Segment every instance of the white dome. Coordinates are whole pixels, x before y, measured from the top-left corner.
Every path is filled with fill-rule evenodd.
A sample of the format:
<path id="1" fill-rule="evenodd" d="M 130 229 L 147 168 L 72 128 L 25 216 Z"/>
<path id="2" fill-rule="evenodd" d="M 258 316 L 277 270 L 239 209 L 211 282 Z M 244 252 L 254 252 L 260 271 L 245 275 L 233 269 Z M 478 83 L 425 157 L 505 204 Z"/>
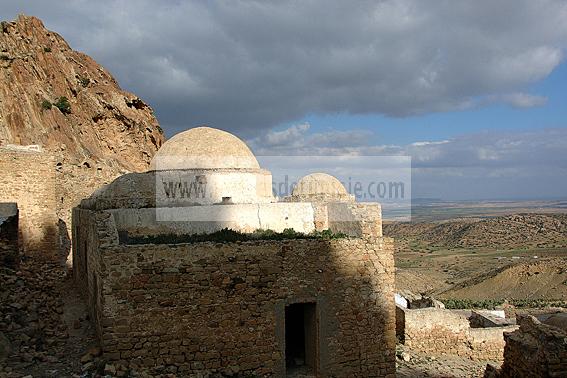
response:
<path id="1" fill-rule="evenodd" d="M 177 134 L 163 144 L 150 163 L 150 170 L 206 169 L 260 169 L 259 164 L 251 151 L 244 142 L 232 134 L 221 130 L 208 127 L 197 127 Z"/>
<path id="2" fill-rule="evenodd" d="M 297 184 L 294 188 L 292 194 L 294 196 L 319 195 L 319 194 L 340 195 L 348 195 L 347 191 L 339 180 L 333 176 L 325 173 L 314 173 L 306 176 L 299 180 Z"/>

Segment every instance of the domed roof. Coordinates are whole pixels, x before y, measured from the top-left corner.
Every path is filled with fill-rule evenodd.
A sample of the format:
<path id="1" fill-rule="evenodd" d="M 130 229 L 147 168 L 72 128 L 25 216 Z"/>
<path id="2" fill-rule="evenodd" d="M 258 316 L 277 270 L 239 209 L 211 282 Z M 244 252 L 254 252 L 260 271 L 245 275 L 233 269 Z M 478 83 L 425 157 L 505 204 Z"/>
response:
<path id="1" fill-rule="evenodd" d="M 325 173 L 314 173 L 306 176 L 299 180 L 292 192 L 292 196 L 304 196 L 319 195 L 348 196 L 347 191 L 339 180 L 333 176 Z"/>
<path id="2" fill-rule="evenodd" d="M 150 163 L 150 170 L 198 169 L 228 168 L 233 169 L 260 169 L 259 164 L 251 151 L 244 142 L 232 134 L 221 130 L 208 127 L 196 127 L 177 134 L 163 144 Z"/>

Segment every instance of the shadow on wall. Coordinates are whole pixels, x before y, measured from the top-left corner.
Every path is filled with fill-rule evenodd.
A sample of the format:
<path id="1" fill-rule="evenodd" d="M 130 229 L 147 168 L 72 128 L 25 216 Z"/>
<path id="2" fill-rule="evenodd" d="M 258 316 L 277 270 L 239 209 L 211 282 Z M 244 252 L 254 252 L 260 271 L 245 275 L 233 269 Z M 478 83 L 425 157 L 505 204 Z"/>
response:
<path id="1" fill-rule="evenodd" d="M 39 224 L 32 229 L 20 227 L 20 240 L 22 240 L 22 247 L 23 258 L 27 259 L 31 258 L 39 260 L 51 261 L 55 261 L 59 262 L 59 245 L 58 241 L 59 237 L 59 230 L 58 226 L 50 216 L 46 216 Z"/>
<path id="2" fill-rule="evenodd" d="M 353 249 L 344 247 L 340 240 L 336 243 L 331 243 L 328 250 L 323 252 L 330 254 L 333 269 L 324 281 L 333 280 L 343 289 L 341 295 L 333 295 L 334 288 L 330 287 L 327 293 L 320 293 L 318 318 L 323 320 L 319 327 L 322 336 L 319 340 L 319 362 L 325 374 L 341 376 L 341 368 L 345 369 L 343 373 L 347 376 L 354 373 L 364 376 L 383 376 L 395 374 L 395 350 L 396 346 L 394 293 L 395 289 L 395 272 L 393 254 L 393 239 L 379 238 L 367 235 L 357 240 L 361 243 Z M 346 359 L 342 364 L 335 364 L 333 360 L 338 357 Z M 347 360 L 354 360 L 357 367 L 351 365 Z M 324 364 L 332 364 L 327 369 Z"/>
<path id="3" fill-rule="evenodd" d="M 69 230 L 65 221 L 59 218 L 58 223 L 58 232 L 59 240 L 57 262 L 64 264 L 68 262 L 72 258 L 71 251 L 72 242 L 70 237 Z"/>
<path id="4" fill-rule="evenodd" d="M 71 241 L 69 231 L 66 222 L 60 219 L 56 222 L 49 215 L 39 226 L 32 230 L 20 228 L 20 237 L 22 248 L 23 259 L 30 258 L 55 262 L 62 265 L 66 263 L 70 257 L 71 251 Z"/>
<path id="5" fill-rule="evenodd" d="M 20 260 L 19 251 L 18 231 L 19 213 L 18 208 L 16 203 L 0 203 L 0 266 L 13 269 L 18 265 Z"/>

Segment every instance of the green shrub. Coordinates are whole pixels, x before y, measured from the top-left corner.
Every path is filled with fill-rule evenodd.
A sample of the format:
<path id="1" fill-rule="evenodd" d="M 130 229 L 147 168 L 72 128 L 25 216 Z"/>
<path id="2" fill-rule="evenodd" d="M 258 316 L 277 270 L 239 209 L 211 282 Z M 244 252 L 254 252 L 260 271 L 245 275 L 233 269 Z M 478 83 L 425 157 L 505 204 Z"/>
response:
<path id="1" fill-rule="evenodd" d="M 4 54 L 0 55 L 0 60 L 6 61 L 13 60 L 7 55 Z"/>
<path id="2" fill-rule="evenodd" d="M 481 300 L 457 299 L 447 299 L 442 301 L 447 309 L 486 309 L 493 310 L 504 303 L 504 300 Z"/>
<path id="3" fill-rule="evenodd" d="M 41 108 L 44 110 L 49 110 L 51 109 L 53 104 L 49 101 L 47 100 L 43 100 L 41 104 Z"/>
<path id="4" fill-rule="evenodd" d="M 251 233 L 244 233 L 226 228 L 212 233 L 190 234 L 182 235 L 172 234 L 141 236 L 129 236 L 125 234 L 120 234 L 121 244 L 175 244 L 186 243 L 217 242 L 222 243 L 239 242 L 259 240 L 282 240 L 305 239 L 334 239 L 347 237 L 347 235 L 340 233 L 334 233 L 329 230 L 321 231 L 317 231 L 307 234 L 299 232 L 289 228 L 284 230 L 280 233 L 272 230 L 257 230 Z"/>
<path id="5" fill-rule="evenodd" d="M 90 79 L 88 78 L 83 77 L 79 77 L 79 79 L 78 79 L 82 87 L 87 87 L 90 83 Z"/>
<path id="6" fill-rule="evenodd" d="M 44 47 L 44 52 L 49 53 L 52 51 L 50 47 Z"/>
<path id="7" fill-rule="evenodd" d="M 63 114 L 70 114 L 71 112 L 71 106 L 67 98 L 63 96 L 57 99 L 57 100 L 53 105 L 59 109 Z"/>
<path id="8" fill-rule="evenodd" d="M 492 310 L 503 305 L 506 301 L 505 299 L 494 300 L 494 299 L 481 300 L 459 299 L 447 299 L 442 301 L 447 309 L 487 309 Z M 507 300 L 508 304 L 512 305 L 517 308 L 542 308 L 551 306 L 552 307 L 567 307 L 567 302 L 560 300 L 529 299 L 528 299 L 511 299 Z"/>

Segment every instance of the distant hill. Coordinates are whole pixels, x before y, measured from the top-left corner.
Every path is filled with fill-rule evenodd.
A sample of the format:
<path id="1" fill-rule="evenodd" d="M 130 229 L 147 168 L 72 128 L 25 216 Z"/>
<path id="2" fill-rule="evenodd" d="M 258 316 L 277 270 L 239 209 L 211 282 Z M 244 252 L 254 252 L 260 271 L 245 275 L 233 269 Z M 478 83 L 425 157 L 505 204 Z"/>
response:
<path id="1" fill-rule="evenodd" d="M 567 259 L 548 259 L 523 263 L 496 270 L 461 283 L 438 295 L 442 298 L 455 298 L 477 300 L 520 299 L 525 300 L 533 299 L 544 300 L 567 300 Z"/>
<path id="2" fill-rule="evenodd" d="M 455 249 L 459 248 L 472 249 L 478 248 L 501 249 L 544 248 L 567 247 L 567 214 L 518 214 L 485 219 L 460 219 L 436 222 L 394 223 L 384 225 L 384 234 L 397 240 L 398 248 L 410 248 L 418 250 L 432 248 L 440 248 Z"/>

